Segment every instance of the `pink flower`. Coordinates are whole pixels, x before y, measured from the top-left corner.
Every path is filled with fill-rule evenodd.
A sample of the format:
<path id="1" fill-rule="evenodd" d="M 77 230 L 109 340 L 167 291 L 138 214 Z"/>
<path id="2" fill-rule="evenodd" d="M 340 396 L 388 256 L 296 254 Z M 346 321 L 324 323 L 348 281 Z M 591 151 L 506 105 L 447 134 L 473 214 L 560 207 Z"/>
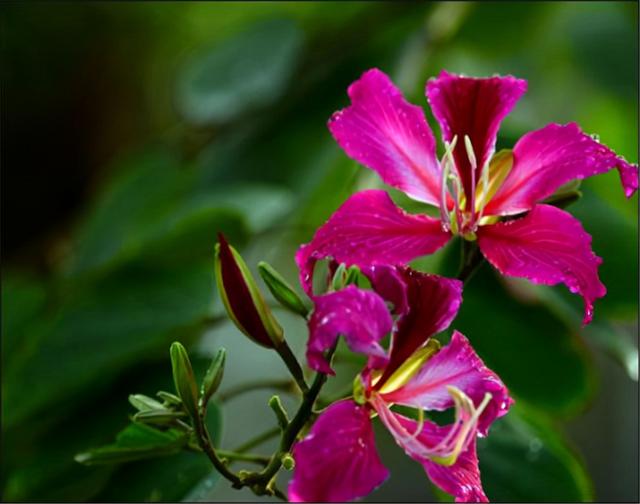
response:
<path id="1" fill-rule="evenodd" d="M 461 502 L 487 502 L 481 483 L 475 446 L 477 434 L 485 436 L 494 420 L 506 414 L 513 401 L 501 380 L 485 366 L 462 334 L 455 330 L 449 344 L 442 347 L 430 336 L 447 328 L 456 314 L 461 302 L 462 282 L 405 269 L 378 267 L 366 271 L 376 292 L 362 290 L 354 286 L 329 294 L 316 308 L 320 318 L 331 316 L 327 304 L 334 304 L 335 314 L 321 331 L 311 318 L 310 349 L 322 338 L 324 348 L 331 345 L 339 333 L 344 334 L 350 347 L 356 342 L 369 341 L 359 349 L 369 355 L 369 362 L 354 384 L 353 399 L 344 399 L 329 406 L 319 417 L 308 436 L 294 445 L 295 471 L 289 487 L 289 498 L 293 501 L 316 502 L 339 502 L 364 497 L 385 481 L 389 474 L 377 454 L 372 427 L 372 417 L 377 416 L 409 456 L 421 464 L 432 482 Z M 369 311 L 365 330 L 362 325 L 365 310 L 351 309 L 361 304 L 366 295 L 384 304 L 378 293 L 394 304 L 394 311 L 397 315 L 388 358 L 377 343 L 388 331 L 389 314 L 377 309 Z M 442 411 L 454 407 L 457 414 L 454 423 L 442 427 L 424 417 L 424 410 Z M 412 419 L 391 409 L 394 404 L 417 409 L 418 419 Z M 317 369 L 328 364 L 309 361 Z"/>
<path id="2" fill-rule="evenodd" d="M 526 81 L 512 77 L 470 78 L 444 72 L 427 83 L 426 95 L 442 131 L 447 151 L 441 161 L 436 158 L 435 139 L 421 108 L 408 103 L 386 75 L 377 69 L 367 71 L 347 89 L 352 105 L 333 115 L 329 122 L 331 133 L 349 156 L 378 173 L 384 182 L 401 190 L 414 199 L 439 207 L 440 220 L 424 215 L 411 215 L 396 206 L 385 192 L 377 190 L 363 191 L 350 197 L 316 233 L 312 241 L 300 249 L 296 258 L 300 268 L 303 285 L 310 291 L 309 280 L 314 262 L 329 255 L 338 261 L 363 267 L 378 264 L 403 265 L 417 257 L 435 252 L 455 234 L 477 242 L 485 258 L 504 275 L 526 278 L 536 283 L 550 285 L 562 283 L 583 297 L 585 305 L 584 324 L 591 322 L 594 300 L 607 293 L 597 274 L 600 260 L 591 250 L 591 238 L 576 219 L 563 210 L 541 203 L 565 183 L 618 168 L 626 197 L 631 197 L 638 187 L 638 169 L 585 133 L 574 123 L 564 125 L 552 124 L 524 135 L 511 151 L 494 152 L 497 132 L 500 124 L 526 90 Z"/>

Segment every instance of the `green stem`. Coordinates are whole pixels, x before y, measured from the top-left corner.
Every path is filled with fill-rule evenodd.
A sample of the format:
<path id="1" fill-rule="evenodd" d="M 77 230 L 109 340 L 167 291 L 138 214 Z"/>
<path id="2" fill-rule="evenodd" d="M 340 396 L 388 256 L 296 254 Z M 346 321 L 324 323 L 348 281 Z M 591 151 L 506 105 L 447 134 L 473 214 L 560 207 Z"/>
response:
<path id="1" fill-rule="evenodd" d="M 284 362 L 298 386 L 303 393 L 306 393 L 309 389 L 304 377 L 303 371 L 298 361 L 285 340 L 284 340 L 275 346 L 275 349 L 278 353 Z"/>
<path id="2" fill-rule="evenodd" d="M 212 464 L 221 475 L 231 482 L 234 488 L 242 488 L 242 482 L 238 476 L 227 468 L 227 467 L 219 457 L 214 448 L 206 426 L 204 423 L 202 415 L 197 415 L 194 419 L 194 426 L 199 445 L 210 460 Z"/>
<path id="3" fill-rule="evenodd" d="M 462 238 L 461 253 L 461 260 L 459 272 L 456 278 L 465 283 L 471 278 L 483 261 L 483 257 L 477 244 L 477 241 L 470 241 Z"/>
<path id="4" fill-rule="evenodd" d="M 223 392 L 218 395 L 218 401 L 223 403 L 231 400 L 243 394 L 257 390 L 270 389 L 275 390 L 279 390 L 286 393 L 295 393 L 295 385 L 293 381 L 289 379 L 284 380 L 271 380 L 253 381 L 237 385 Z"/>
<path id="5" fill-rule="evenodd" d="M 282 433 L 279 449 L 272 457 L 268 465 L 260 473 L 249 475 L 244 479 L 244 484 L 250 484 L 267 485 L 275 476 L 282 465 L 282 456 L 289 452 L 298 435 L 313 413 L 313 406 L 319 394 L 322 387 L 327 379 L 327 375 L 321 373 L 317 373 L 311 386 L 307 393 L 305 393 L 303 400 L 296 414 Z M 330 350 L 328 358 L 330 359 L 335 350 L 335 346 Z"/>
<path id="6" fill-rule="evenodd" d="M 266 466 L 270 462 L 270 457 L 256 454 L 251 454 L 239 453 L 235 451 L 217 450 L 216 452 L 218 456 L 227 459 L 231 461 L 244 461 L 258 463 Z"/>

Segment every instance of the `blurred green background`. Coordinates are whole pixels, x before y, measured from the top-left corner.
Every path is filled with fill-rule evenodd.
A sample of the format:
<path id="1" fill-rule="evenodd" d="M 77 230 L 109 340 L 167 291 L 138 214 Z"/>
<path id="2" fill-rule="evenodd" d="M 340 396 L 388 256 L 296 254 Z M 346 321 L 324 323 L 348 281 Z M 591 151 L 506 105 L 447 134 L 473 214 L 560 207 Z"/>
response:
<path id="1" fill-rule="evenodd" d="M 214 286 L 212 254 L 216 231 L 222 230 L 252 265 L 266 258 L 294 284 L 297 278 L 292 254 L 352 191 L 378 183 L 340 151 L 325 127 L 331 113 L 347 104 L 346 87 L 366 69 L 377 66 L 389 74 L 411 100 L 425 107 L 424 82 L 442 69 L 471 75 L 512 74 L 529 80 L 529 91 L 503 125 L 497 147 L 510 147 L 524 133 L 552 122 L 575 121 L 632 162 L 638 162 L 638 6 L 636 2 L 329 3 L 5 3 L 0 4 L 2 45 L 2 473 L 0 483 L 3 501 L 70 501 L 255 500 L 249 490 L 236 491 L 216 478 L 203 455 L 188 453 L 121 465 L 84 467 L 72 461 L 76 452 L 111 442 L 128 421 L 127 394 L 170 388 L 169 342 L 178 339 L 187 345 L 201 364 L 221 345 L 229 350 L 223 390 L 253 380 L 286 378 L 286 371 L 276 354 L 254 346 L 224 319 Z M 593 236 L 593 250 L 605 260 L 599 271 L 609 295 L 596 303 L 595 322 L 586 329 L 580 327 L 582 301 L 562 287 L 549 288 L 500 279 L 486 266 L 466 287 L 463 308 L 453 327 L 465 332 L 487 364 L 504 378 L 518 404 L 478 446 L 485 491 L 493 501 L 638 501 L 638 200 L 625 201 L 615 172 L 582 183 L 583 198 L 569 209 Z M 266 402 L 271 393 L 262 389 L 221 403 L 215 436 L 228 449 L 275 424 Z M 420 467 L 405 456 L 382 428 L 377 431 L 377 444 L 393 477 L 366 500 L 424 501 L 437 498 Z M 441 252 L 415 265 L 426 270 L 454 275 L 459 243 L 453 242 Z M 360 362 L 341 351 L 337 356 L 338 377 L 329 381 L 327 392 L 338 391 L 353 379 Z M 277 309 L 291 345 L 302 356 L 306 334 L 303 322 Z M 268 454 L 273 442 L 257 450 Z M 291 410 L 296 399 L 283 398 Z"/>

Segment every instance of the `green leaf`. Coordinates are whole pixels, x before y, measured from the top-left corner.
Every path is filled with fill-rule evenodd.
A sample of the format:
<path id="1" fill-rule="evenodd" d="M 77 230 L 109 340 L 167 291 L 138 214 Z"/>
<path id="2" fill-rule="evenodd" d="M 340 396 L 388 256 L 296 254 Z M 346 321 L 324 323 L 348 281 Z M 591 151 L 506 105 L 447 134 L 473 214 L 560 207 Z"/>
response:
<path id="1" fill-rule="evenodd" d="M 240 242 L 246 238 L 246 226 L 241 213 L 237 210 L 229 209 L 215 198 L 195 197 L 193 193 L 197 174 L 193 167 L 185 167 L 169 154 L 160 152 L 149 152 L 129 159 L 121 164 L 117 174 L 107 185 L 86 217 L 75 238 L 75 248 L 65 267 L 67 273 L 73 275 L 100 268 L 113 267 L 123 262 L 151 253 L 166 259 L 181 260 L 212 254 L 216 231 L 224 231 L 235 241 Z"/>
<path id="2" fill-rule="evenodd" d="M 219 475 L 212 467 L 210 462 L 203 453 L 183 452 L 161 458 L 126 464 L 116 471 L 107 487 L 94 500 L 102 502 L 148 502 L 171 501 L 176 502 L 182 499 L 205 478 L 212 485 L 218 480 Z M 208 410 L 207 421 L 209 431 L 213 438 L 214 445 L 218 446 L 221 440 L 222 428 L 222 418 L 220 408 L 214 403 L 210 403 Z"/>
<path id="3" fill-rule="evenodd" d="M 181 451 L 188 441 L 188 436 L 183 432 L 174 430 L 160 431 L 150 426 L 139 423 L 132 423 L 117 436 L 115 444 L 94 449 L 78 454 L 74 459 L 79 463 L 88 465 L 121 463 L 173 454 Z"/>
<path id="4" fill-rule="evenodd" d="M 59 407 L 51 408 L 58 403 L 81 394 L 95 393 L 105 389 L 124 369 L 134 364 L 139 365 L 146 359 L 165 355 L 166 348 L 179 328 L 181 339 L 201 331 L 210 312 L 214 291 L 214 281 L 211 263 L 188 263 L 170 268 L 151 268 L 141 265 L 131 265 L 107 277 L 97 285 L 92 284 L 69 291 L 54 316 L 32 336 L 35 342 L 32 351 L 19 365 L 15 365 L 5 375 L 3 402 L 3 427 L 8 428 L 33 414 L 41 414 L 50 409 L 47 415 L 65 414 Z"/>
<path id="5" fill-rule="evenodd" d="M 577 502 L 592 501 L 594 497 L 592 484 L 582 461 L 567 443 L 562 434 L 544 419 L 536 415 L 531 411 L 516 405 L 507 415 L 492 426 L 488 436 L 478 440 L 478 455 L 484 490 L 488 498 L 494 502 Z"/>
<path id="6" fill-rule="evenodd" d="M 187 66 L 178 87 L 178 108 L 186 119 L 196 124 L 215 124 L 231 120 L 249 111 L 265 107 L 281 97 L 288 83 L 298 60 L 302 43 L 302 31 L 289 19 L 274 19 L 259 22 L 217 45 L 209 52 L 195 58 Z"/>
<path id="7" fill-rule="evenodd" d="M 527 298 L 513 288 L 510 294 L 505 290 L 505 283 L 498 280 L 498 275 L 489 265 L 485 264 L 465 286 L 461 310 L 451 326 L 467 336 L 485 363 L 500 376 L 514 396 L 556 416 L 570 416 L 583 409 L 594 393 L 595 377 L 592 363 L 586 347 L 574 328 L 567 326 L 564 319 L 559 317 L 535 299 Z M 513 295 L 521 295 L 521 300 L 516 299 Z"/>

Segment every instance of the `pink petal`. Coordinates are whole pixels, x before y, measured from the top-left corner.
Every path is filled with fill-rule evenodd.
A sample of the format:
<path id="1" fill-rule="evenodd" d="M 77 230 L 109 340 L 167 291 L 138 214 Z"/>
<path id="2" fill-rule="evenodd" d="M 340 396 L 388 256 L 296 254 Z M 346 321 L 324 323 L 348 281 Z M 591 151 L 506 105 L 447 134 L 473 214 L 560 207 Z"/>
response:
<path id="1" fill-rule="evenodd" d="M 352 195 L 317 231 L 312 241 L 299 249 L 296 255 L 296 261 L 300 270 L 301 282 L 307 294 L 312 295 L 312 272 L 316 261 L 330 256 L 338 262 L 363 267 L 374 265 L 402 265 L 417 257 L 435 252 L 449 240 L 450 234 L 442 230 L 439 220 L 423 215 L 413 215 L 407 213 L 395 205 L 387 193 L 380 190 L 367 190 Z"/>
<path id="2" fill-rule="evenodd" d="M 364 73 L 361 78 L 349 87 L 348 92 L 352 105 L 334 114 L 329 121 L 328 126 L 335 139 L 350 157 L 378 173 L 384 182 L 401 190 L 414 199 L 437 205 L 439 201 L 440 171 L 435 152 L 435 139 L 421 108 L 406 102 L 401 93 L 384 73 L 377 69 L 373 69 Z"/>
<path id="3" fill-rule="evenodd" d="M 502 120 L 512 109 L 516 103 L 525 92 L 527 87 L 526 81 L 511 76 L 484 78 L 468 78 L 442 71 L 438 77 L 427 82 L 426 95 L 434 114 L 440 125 L 444 139 L 449 142 L 457 135 L 458 140 L 454 153 L 454 157 L 468 201 L 472 193 L 472 177 L 478 183 L 481 167 L 490 159 L 494 152 L 497 133 Z M 472 176 L 470 164 L 464 142 L 464 135 L 469 135 L 477 162 L 475 177 Z"/>
<path id="4" fill-rule="evenodd" d="M 390 355 L 390 361 L 380 379 L 375 386 L 379 390 L 386 381 L 392 374 L 412 353 L 426 342 L 429 337 L 447 328 L 455 317 L 462 301 L 462 281 L 419 272 L 406 268 L 403 272 L 407 288 L 409 307 L 409 312 L 397 321 L 397 330 L 393 333 Z"/>
<path id="5" fill-rule="evenodd" d="M 563 282 L 571 292 L 578 293 L 584 298 L 585 308 L 584 325 L 592 320 L 594 300 L 605 295 L 606 289 L 598 277 L 598 267 L 603 261 L 591 251 L 591 236 L 585 232 L 579 221 L 563 210 L 547 205 L 536 205 L 531 212 L 522 218 L 479 228 L 478 241 L 481 250 L 488 261 L 502 273 L 510 276 L 526 278 L 537 284 L 552 285 Z"/>
<path id="6" fill-rule="evenodd" d="M 400 388 L 382 396 L 386 402 L 407 405 L 421 409 L 442 411 L 454 406 L 451 396 L 447 390 L 447 386 L 452 385 L 464 392 L 473 402 L 477 408 L 488 391 L 493 396 L 480 418 L 477 430 L 485 436 L 492 422 L 507 413 L 513 401 L 509 396 L 507 388 L 495 373 L 486 367 L 469 342 L 460 332 L 454 331 L 451 341 L 425 363 L 418 373 L 406 384 Z"/>
<path id="7" fill-rule="evenodd" d="M 581 179 L 608 171 L 614 168 L 618 168 L 626 197 L 631 197 L 638 187 L 638 167 L 627 163 L 624 159 L 580 130 L 576 123 L 571 123 L 566 125 L 550 124 L 543 128 L 526 134 L 519 140 L 514 148 L 514 165 L 500 188 L 485 209 L 484 215 L 507 215 L 529 210 L 539 201 L 551 195 L 563 184 L 575 179 Z"/>
<path id="8" fill-rule="evenodd" d="M 294 473 L 288 489 L 290 502 L 345 502 L 366 496 L 385 481 L 389 474 L 388 470 L 383 466 L 375 447 L 374 435 L 368 409 L 350 400 L 343 400 L 330 405 L 316 421 L 307 437 L 300 441 L 294 446 L 293 455 L 296 463 Z"/>
<path id="9" fill-rule="evenodd" d="M 342 290 L 319 296 L 314 298 L 315 308 L 309 320 L 309 338 L 307 348 L 307 359 L 310 367 L 314 370 L 329 374 L 334 374 L 323 355 L 324 351 L 330 348 L 335 342 L 338 336 L 342 335 L 351 350 L 360 353 L 378 358 L 381 365 L 387 362 L 385 350 L 377 342 L 392 330 L 393 321 L 384 301 L 379 295 L 372 291 L 363 290 L 351 284 Z"/>
<path id="10" fill-rule="evenodd" d="M 430 480 L 441 489 L 455 497 L 456 502 L 489 502 L 482 488 L 475 446 L 475 435 L 471 440 L 466 448 L 458 457 L 453 465 L 449 466 L 441 465 L 422 455 L 440 444 L 453 426 L 439 426 L 431 421 L 425 420 L 421 428 L 418 422 L 391 411 L 380 403 L 376 403 L 376 408 L 381 420 L 390 431 L 396 441 L 410 457 L 422 464 Z M 419 431 L 419 434 L 411 436 Z"/>
<path id="11" fill-rule="evenodd" d="M 402 271 L 395 267 L 386 265 L 374 265 L 362 269 L 363 274 L 368 278 L 371 283 L 373 289 L 384 299 L 392 303 L 396 314 L 405 314 L 409 311 L 407 286 Z"/>

